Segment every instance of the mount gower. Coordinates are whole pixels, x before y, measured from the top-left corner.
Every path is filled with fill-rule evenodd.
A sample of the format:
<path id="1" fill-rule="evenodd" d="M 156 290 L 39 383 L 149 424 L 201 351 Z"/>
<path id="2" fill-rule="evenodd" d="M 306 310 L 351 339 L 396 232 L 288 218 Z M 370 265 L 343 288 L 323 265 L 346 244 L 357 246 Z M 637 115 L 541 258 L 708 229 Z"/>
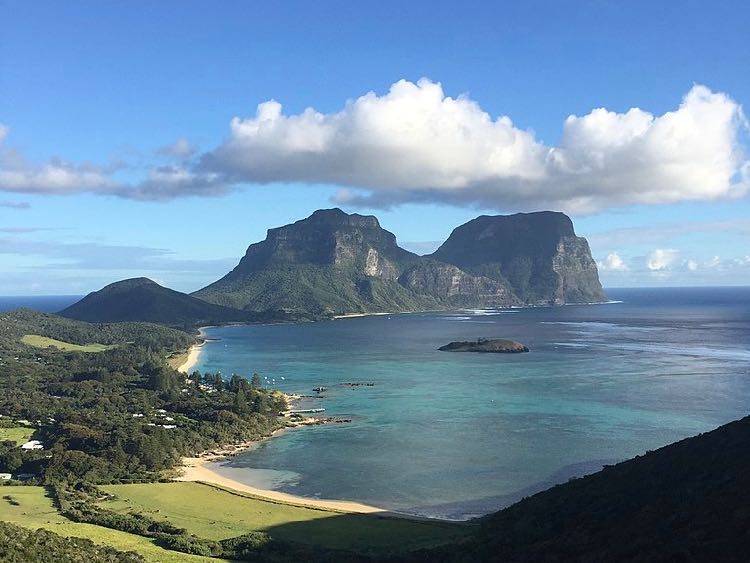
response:
<path id="1" fill-rule="evenodd" d="M 600 302 L 606 300 L 586 239 L 576 236 L 569 216 L 555 212 L 522 213 L 506 216 L 481 216 L 457 228 L 435 253 L 423 257 L 400 248 L 394 235 L 381 227 L 376 217 L 348 214 L 339 209 L 317 210 L 310 217 L 285 226 L 268 230 L 266 240 L 250 245 L 237 266 L 222 278 L 189 296 L 160 287 L 146 279 L 120 281 L 88 296 L 61 313 L 66 316 L 83 320 L 116 321 L 127 302 L 127 320 L 145 320 L 173 324 L 262 320 L 319 319 L 351 313 L 399 312 L 461 308 L 478 308 Z"/>

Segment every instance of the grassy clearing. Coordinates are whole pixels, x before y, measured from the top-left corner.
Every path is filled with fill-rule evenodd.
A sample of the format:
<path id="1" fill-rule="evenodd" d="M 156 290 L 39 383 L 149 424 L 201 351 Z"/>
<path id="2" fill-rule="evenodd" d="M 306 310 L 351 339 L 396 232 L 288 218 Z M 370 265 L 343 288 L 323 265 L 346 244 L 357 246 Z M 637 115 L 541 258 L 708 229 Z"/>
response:
<path id="1" fill-rule="evenodd" d="M 28 441 L 31 437 L 35 429 L 27 427 L 0 427 L 0 441 L 8 441 L 6 440 L 14 441 L 16 445 L 20 445 Z"/>
<path id="2" fill-rule="evenodd" d="M 87 538 L 96 543 L 108 545 L 124 551 L 136 551 L 150 562 L 157 563 L 214 563 L 223 561 L 219 559 L 196 556 L 170 551 L 159 547 L 146 538 L 90 524 L 72 522 L 58 513 L 44 487 L 20 486 L 1 486 L 0 491 L 0 520 L 33 529 L 43 528 L 63 536 Z M 3 498 L 9 495 L 17 505 Z"/>
<path id="3" fill-rule="evenodd" d="M 62 351 L 77 352 L 84 352 L 91 353 L 100 352 L 115 347 L 114 345 L 108 345 L 96 343 L 82 345 L 74 344 L 47 337 L 31 334 L 26 334 L 21 338 L 21 342 L 27 345 L 39 348 L 45 348 L 54 347 Z"/>
<path id="4" fill-rule="evenodd" d="M 217 540 L 238 536 L 253 531 L 265 531 L 273 538 L 338 549 L 355 549 L 369 552 L 406 550 L 443 544 L 464 536 L 468 530 L 466 526 L 437 522 L 416 521 L 368 515 L 348 514 L 297 506 L 280 502 L 269 501 L 202 483 L 185 482 L 101 486 L 101 488 L 117 496 L 115 500 L 102 503 L 105 508 L 121 512 L 135 511 L 142 512 L 156 519 L 164 519 L 200 537 Z"/>
<path id="5" fill-rule="evenodd" d="M 176 370 L 186 362 L 189 356 L 189 349 L 188 351 L 178 352 L 173 353 L 167 358 L 167 362 L 169 366 Z"/>

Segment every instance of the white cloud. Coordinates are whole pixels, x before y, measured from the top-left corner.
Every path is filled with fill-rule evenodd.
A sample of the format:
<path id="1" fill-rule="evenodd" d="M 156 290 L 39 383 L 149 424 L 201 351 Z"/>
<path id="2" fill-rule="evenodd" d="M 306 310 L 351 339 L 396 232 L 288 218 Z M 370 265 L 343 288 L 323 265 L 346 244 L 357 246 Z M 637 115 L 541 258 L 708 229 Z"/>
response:
<path id="1" fill-rule="evenodd" d="M 715 256 L 705 264 L 705 267 L 710 269 L 720 267 L 722 263 L 720 258 L 719 256 Z"/>
<path id="2" fill-rule="evenodd" d="M 157 150 L 157 154 L 171 158 L 180 159 L 186 159 L 196 154 L 197 148 L 185 138 L 178 138 L 173 144 L 162 147 Z"/>
<path id="3" fill-rule="evenodd" d="M 696 271 L 700 268 L 699 267 L 698 263 L 694 260 L 690 259 L 688 260 L 687 260 L 685 264 L 686 268 L 690 271 Z"/>
<path id="4" fill-rule="evenodd" d="M 608 254 L 605 260 L 597 263 L 599 269 L 603 271 L 608 271 L 623 272 L 629 269 L 627 265 L 617 252 L 613 252 Z"/>
<path id="5" fill-rule="evenodd" d="M 440 201 L 505 209 L 546 207 L 582 212 L 637 203 L 657 203 L 737 197 L 747 192 L 750 168 L 739 143 L 739 132 L 747 124 L 740 106 L 725 94 L 712 92 L 704 86 L 693 86 L 676 110 L 657 116 L 637 108 L 619 114 L 599 107 L 583 117 L 571 116 L 564 121 L 561 145 L 552 148 L 538 141 L 531 132 L 516 128 L 508 116 L 492 117 L 468 96 L 446 97 L 440 84 L 423 79 L 415 84 L 404 80 L 395 83 L 386 95 L 379 96 L 372 92 L 347 103 L 341 111 L 324 115 L 310 108 L 299 114 L 285 115 L 280 104 L 273 100 L 259 105 L 255 117 L 232 119 L 228 141 L 203 157 L 203 167 L 226 174 L 237 182 L 261 183 L 294 181 L 344 186 L 338 200 L 373 205 L 387 205 L 409 201 Z"/>
<path id="6" fill-rule="evenodd" d="M 662 271 L 669 270 L 679 255 L 679 251 L 672 249 L 656 249 L 648 255 L 646 262 L 647 270 L 656 271 Z"/>
<path id="7" fill-rule="evenodd" d="M 57 160 L 31 166 L 9 150 L 0 148 L 0 191 L 65 194 L 88 191 L 140 199 L 168 199 L 192 195 L 215 196 L 242 185 L 290 182 L 339 185 L 338 202 L 375 206 L 427 201 L 510 210 L 551 208 L 580 213 L 633 204 L 652 204 L 740 197 L 750 189 L 750 165 L 739 137 L 748 124 L 739 105 L 727 95 L 696 84 L 675 110 L 657 116 L 636 107 L 620 114 L 600 107 L 583 116 L 570 115 L 563 124 L 559 146 L 544 145 L 531 131 L 519 129 L 508 116 L 492 116 L 468 96 L 448 97 L 440 84 L 424 78 L 418 82 L 398 81 L 383 95 L 371 92 L 348 102 L 338 111 L 325 114 L 309 108 L 298 114 L 286 114 L 275 99 L 261 103 L 253 117 L 231 119 L 228 140 L 200 156 L 184 138 L 158 152 L 183 161 L 177 167 L 151 167 L 140 180 L 130 184 L 115 181 L 111 171 Z M 2 126 L 0 140 L 8 130 Z"/>

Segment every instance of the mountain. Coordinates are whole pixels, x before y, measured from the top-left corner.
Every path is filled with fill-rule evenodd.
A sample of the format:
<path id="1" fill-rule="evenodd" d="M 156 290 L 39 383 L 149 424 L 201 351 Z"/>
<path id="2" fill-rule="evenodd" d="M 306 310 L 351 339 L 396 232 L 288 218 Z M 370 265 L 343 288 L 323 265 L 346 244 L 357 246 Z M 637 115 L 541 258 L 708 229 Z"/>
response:
<path id="1" fill-rule="evenodd" d="M 265 241 L 250 245 L 245 255 L 232 271 L 216 282 L 196 292 L 194 296 L 212 303 L 251 311 L 282 310 L 301 317 L 318 318 L 342 313 L 361 312 L 411 311 L 440 308 L 438 300 L 432 296 L 415 292 L 399 283 L 399 278 L 403 272 L 420 263 L 420 257 L 399 247 L 393 234 L 383 229 L 375 217 L 344 213 L 339 208 L 315 211 L 310 217 L 282 227 L 269 229 Z"/>
<path id="2" fill-rule="evenodd" d="M 376 217 L 345 213 L 340 208 L 315 211 L 310 217 L 285 226 L 268 230 L 266 240 L 251 245 L 237 266 L 222 279 L 192 294 L 208 302 L 250 312 L 283 311 L 296 318 L 320 318 L 343 313 L 410 311 L 464 307 L 503 307 L 526 304 L 554 304 L 601 301 L 605 299 L 587 242 L 574 234 L 572 223 L 565 214 L 549 212 L 478 218 L 454 230 L 449 239 L 432 256 L 422 257 L 398 247 L 394 234 L 382 229 Z"/>
<path id="3" fill-rule="evenodd" d="M 172 326 L 182 327 L 254 320 L 248 313 L 212 304 L 183 293 L 164 287 L 147 278 L 134 278 L 113 283 L 98 291 L 92 292 L 82 299 L 59 313 L 61 316 L 89 322 L 114 322 L 135 321 L 148 322 Z"/>
<path id="4" fill-rule="evenodd" d="M 419 553 L 412 561 L 538 563 L 572 561 L 583 563 L 610 561 L 648 562 L 745 562 L 750 552 L 750 452 L 750 416 L 708 432 L 667 446 L 539 493 L 484 519 L 474 541 L 440 550 Z"/>
<path id="5" fill-rule="evenodd" d="M 438 261 L 452 264 L 470 274 L 485 277 L 507 285 L 524 304 L 555 304 L 600 302 L 606 299 L 599 281 L 597 269 L 586 240 L 575 235 L 572 221 L 563 213 L 545 211 L 533 213 L 522 213 L 506 216 L 481 216 L 454 229 L 449 238 L 430 257 Z"/>

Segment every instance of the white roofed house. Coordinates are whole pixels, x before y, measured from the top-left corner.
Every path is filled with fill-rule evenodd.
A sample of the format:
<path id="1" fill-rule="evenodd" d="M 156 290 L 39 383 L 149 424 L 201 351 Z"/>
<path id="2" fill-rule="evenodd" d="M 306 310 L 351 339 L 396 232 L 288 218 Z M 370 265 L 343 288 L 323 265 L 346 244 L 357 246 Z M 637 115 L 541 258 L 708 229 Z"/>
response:
<path id="1" fill-rule="evenodd" d="M 12 476 L 10 473 L 0 473 L 0 480 L 9 480 L 13 477 Z"/>
<path id="2" fill-rule="evenodd" d="M 39 450 L 44 449 L 44 447 L 41 441 L 37 440 L 31 440 L 19 446 L 24 450 Z"/>

